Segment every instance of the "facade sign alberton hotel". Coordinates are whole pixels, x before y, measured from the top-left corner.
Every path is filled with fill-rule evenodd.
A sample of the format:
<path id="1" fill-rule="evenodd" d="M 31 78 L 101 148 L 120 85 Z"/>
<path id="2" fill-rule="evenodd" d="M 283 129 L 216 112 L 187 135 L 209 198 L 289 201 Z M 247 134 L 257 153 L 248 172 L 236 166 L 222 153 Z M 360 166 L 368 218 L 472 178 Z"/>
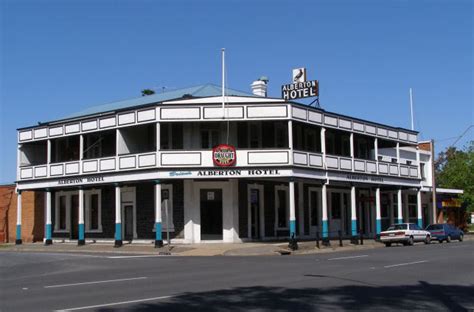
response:
<path id="1" fill-rule="evenodd" d="M 316 80 L 306 81 L 306 68 L 298 68 L 293 70 L 293 83 L 284 85 L 282 87 L 282 98 L 286 100 L 293 100 L 298 98 L 317 97 L 319 96 L 319 82 Z"/>

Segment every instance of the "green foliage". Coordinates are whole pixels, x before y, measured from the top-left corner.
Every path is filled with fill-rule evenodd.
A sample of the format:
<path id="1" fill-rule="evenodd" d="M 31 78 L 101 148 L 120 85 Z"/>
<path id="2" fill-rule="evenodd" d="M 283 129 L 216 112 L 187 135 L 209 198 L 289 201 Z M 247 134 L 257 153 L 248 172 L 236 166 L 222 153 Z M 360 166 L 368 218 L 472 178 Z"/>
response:
<path id="1" fill-rule="evenodd" d="M 151 89 L 145 89 L 141 91 L 142 95 L 142 96 L 146 96 L 155 94 L 155 91 Z"/>
<path id="2" fill-rule="evenodd" d="M 461 150 L 451 147 L 440 153 L 436 162 L 436 181 L 437 187 L 447 188 L 464 189 L 464 194 L 460 197 L 467 207 L 467 211 L 474 211 L 474 141 L 470 141 L 468 145 Z"/>

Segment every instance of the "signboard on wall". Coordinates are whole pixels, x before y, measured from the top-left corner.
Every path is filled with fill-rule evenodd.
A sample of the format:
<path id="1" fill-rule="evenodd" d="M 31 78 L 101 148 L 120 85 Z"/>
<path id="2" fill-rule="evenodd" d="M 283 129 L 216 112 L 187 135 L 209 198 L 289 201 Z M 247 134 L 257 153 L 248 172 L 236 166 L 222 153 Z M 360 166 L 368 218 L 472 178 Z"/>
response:
<path id="1" fill-rule="evenodd" d="M 234 146 L 225 144 L 221 144 L 213 148 L 212 155 L 214 165 L 218 166 L 223 167 L 233 166 L 236 162 L 236 150 Z"/>

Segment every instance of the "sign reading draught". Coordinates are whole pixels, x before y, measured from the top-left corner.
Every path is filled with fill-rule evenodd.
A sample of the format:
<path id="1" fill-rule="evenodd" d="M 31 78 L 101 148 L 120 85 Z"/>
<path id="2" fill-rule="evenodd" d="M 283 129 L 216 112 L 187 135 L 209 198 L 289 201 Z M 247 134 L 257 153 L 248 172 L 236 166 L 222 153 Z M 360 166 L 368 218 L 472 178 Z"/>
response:
<path id="1" fill-rule="evenodd" d="M 224 167 L 233 166 L 236 162 L 236 152 L 235 147 L 230 145 L 225 144 L 221 144 L 213 148 L 212 156 L 214 165 Z"/>

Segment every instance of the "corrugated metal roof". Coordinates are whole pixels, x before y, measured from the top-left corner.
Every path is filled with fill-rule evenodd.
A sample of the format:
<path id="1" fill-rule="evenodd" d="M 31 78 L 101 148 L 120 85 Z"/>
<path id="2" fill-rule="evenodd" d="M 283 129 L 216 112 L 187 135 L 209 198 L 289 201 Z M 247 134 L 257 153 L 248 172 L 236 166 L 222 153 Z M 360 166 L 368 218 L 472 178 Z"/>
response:
<path id="1" fill-rule="evenodd" d="M 196 86 L 164 92 L 132 99 L 131 99 L 94 106 L 62 118 L 63 119 L 68 119 L 91 115 L 135 107 L 142 106 L 149 104 L 158 103 L 175 99 L 179 99 L 185 96 L 198 97 L 203 97 L 218 96 L 222 94 L 221 86 L 210 84 Z M 255 96 L 253 94 L 226 88 L 226 95 L 233 96 Z"/>

